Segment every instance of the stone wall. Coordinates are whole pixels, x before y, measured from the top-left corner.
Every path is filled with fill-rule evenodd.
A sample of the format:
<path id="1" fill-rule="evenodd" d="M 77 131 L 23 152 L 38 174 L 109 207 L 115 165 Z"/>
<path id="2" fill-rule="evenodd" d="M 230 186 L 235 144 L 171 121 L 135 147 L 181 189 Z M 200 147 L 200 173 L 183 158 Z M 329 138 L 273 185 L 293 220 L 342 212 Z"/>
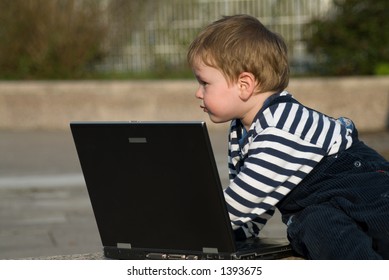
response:
<path id="1" fill-rule="evenodd" d="M 0 82 L 0 129 L 11 129 L 15 130 L 32 129 L 68 129 L 70 121 L 159 120 L 206 120 L 209 127 L 226 127 L 213 125 L 199 107 L 199 101 L 195 99 L 194 94 L 198 84 L 193 80 L 186 81 L 47 81 Z M 374 131 L 388 129 L 389 103 L 389 77 L 354 77 L 352 78 L 297 78 L 291 79 L 288 89 L 300 102 L 334 117 L 345 116 L 352 118 L 361 131 Z"/>

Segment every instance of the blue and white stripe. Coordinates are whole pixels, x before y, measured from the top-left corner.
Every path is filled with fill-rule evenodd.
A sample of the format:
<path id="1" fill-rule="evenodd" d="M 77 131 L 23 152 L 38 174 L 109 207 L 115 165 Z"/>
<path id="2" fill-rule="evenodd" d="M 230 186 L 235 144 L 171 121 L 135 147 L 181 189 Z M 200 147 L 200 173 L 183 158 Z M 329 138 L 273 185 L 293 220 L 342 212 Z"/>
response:
<path id="1" fill-rule="evenodd" d="M 352 143 L 351 135 L 353 128 L 352 122 L 344 118 L 336 120 L 302 105 L 293 99 L 289 93 L 285 91 L 271 98 L 275 99 L 281 96 L 289 96 L 292 102 L 276 102 L 258 114 L 246 135 L 242 138 L 244 128 L 238 119 L 231 122 L 229 138 L 229 159 L 230 185 L 224 192 L 231 221 L 234 229 L 243 228 L 246 237 L 258 235 L 259 232 L 274 213 L 275 207 L 280 200 L 285 196 L 309 174 L 324 156 L 335 154 L 350 147 Z"/>

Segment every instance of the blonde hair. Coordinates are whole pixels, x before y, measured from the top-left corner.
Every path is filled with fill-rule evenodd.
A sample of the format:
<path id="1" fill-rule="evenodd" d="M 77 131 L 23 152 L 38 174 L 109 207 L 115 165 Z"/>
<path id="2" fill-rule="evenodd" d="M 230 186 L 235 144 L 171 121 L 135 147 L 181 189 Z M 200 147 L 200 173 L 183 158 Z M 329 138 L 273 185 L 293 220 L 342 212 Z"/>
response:
<path id="1" fill-rule="evenodd" d="M 236 15 L 234 16 L 226 16 L 219 20 L 214 22 L 203 29 L 190 45 L 187 56 L 188 61 L 191 67 L 198 62 L 198 59 L 208 66 L 214 67 L 221 71 L 229 83 L 237 81 L 239 75 L 243 72 L 249 72 L 253 74 L 259 84 L 258 92 L 263 92 L 272 91 L 279 92 L 283 90 L 287 87 L 289 80 L 289 68 L 287 56 L 287 48 L 283 39 L 278 35 L 269 30 L 257 19 L 251 16 L 245 15 Z"/>

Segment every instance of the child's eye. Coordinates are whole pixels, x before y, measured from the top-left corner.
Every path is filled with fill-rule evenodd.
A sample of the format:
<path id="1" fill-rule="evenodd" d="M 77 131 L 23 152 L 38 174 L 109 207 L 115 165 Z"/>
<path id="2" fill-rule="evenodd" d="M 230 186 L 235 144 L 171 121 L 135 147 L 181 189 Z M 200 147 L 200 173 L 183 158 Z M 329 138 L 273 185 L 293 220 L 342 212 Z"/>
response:
<path id="1" fill-rule="evenodd" d="M 198 76 L 196 74 L 196 78 L 199 84 L 199 85 L 203 86 L 203 87 L 208 85 L 209 84 Z"/>

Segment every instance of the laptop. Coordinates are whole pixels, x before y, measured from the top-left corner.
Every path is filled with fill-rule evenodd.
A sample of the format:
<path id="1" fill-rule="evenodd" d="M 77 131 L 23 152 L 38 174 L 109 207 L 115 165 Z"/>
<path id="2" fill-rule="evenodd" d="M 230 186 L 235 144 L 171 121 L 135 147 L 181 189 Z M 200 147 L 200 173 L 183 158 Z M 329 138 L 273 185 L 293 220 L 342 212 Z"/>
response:
<path id="1" fill-rule="evenodd" d="M 205 122 L 71 122 L 70 126 L 101 239 L 105 258 L 115 259 L 271 259 L 282 258 L 293 255 L 287 239 L 255 238 L 239 243 L 235 241 L 210 140 Z"/>

